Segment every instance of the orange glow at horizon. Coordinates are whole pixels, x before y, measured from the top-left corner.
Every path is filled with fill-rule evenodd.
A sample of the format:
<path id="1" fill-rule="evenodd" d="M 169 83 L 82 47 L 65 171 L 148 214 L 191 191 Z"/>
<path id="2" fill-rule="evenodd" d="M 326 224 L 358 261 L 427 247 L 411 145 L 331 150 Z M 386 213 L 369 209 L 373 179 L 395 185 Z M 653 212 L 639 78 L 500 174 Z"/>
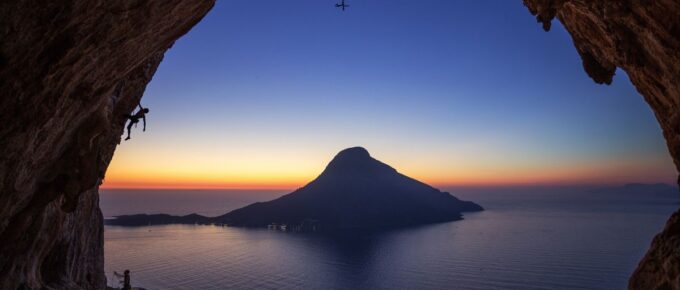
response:
<path id="1" fill-rule="evenodd" d="M 238 154 L 225 154 L 220 157 L 207 158 L 218 154 L 196 154 L 190 157 L 174 155 L 170 157 L 158 152 L 139 152 L 132 150 L 116 157 L 109 168 L 102 189 L 136 188 L 141 189 L 293 189 L 303 186 L 318 176 L 333 156 L 323 152 L 301 152 L 285 156 L 275 153 L 268 154 L 249 152 Z M 627 160 L 564 160 L 549 162 L 538 159 L 496 160 L 492 157 L 471 159 L 462 155 L 434 153 L 417 159 L 408 159 L 399 154 L 373 157 L 386 163 L 406 175 L 439 188 L 454 186 L 505 186 L 528 185 L 612 185 L 633 182 L 671 182 L 675 178 L 673 168 L 660 168 L 658 159 L 646 157 Z"/>

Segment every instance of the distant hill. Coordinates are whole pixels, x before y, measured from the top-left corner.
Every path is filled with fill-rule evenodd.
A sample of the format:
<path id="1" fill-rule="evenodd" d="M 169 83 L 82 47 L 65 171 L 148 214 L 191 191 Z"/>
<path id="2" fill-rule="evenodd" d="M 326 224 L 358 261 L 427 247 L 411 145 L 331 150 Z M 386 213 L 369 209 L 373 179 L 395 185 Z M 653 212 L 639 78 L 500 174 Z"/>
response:
<path id="1" fill-rule="evenodd" d="M 591 193 L 606 194 L 617 195 L 622 197 L 627 196 L 645 196 L 663 198 L 680 198 L 680 193 L 677 186 L 661 183 L 646 184 L 644 183 L 630 183 L 623 186 L 613 187 L 606 187 L 595 189 Z"/>
<path id="2" fill-rule="evenodd" d="M 401 174 L 391 167 L 371 157 L 366 149 L 357 147 L 341 150 L 317 178 L 305 186 L 291 193 L 271 201 L 255 203 L 214 218 L 208 218 L 197 215 L 178 217 L 163 215 L 145 215 L 123 216 L 107 221 L 107 224 L 132 225 L 179 223 L 222 223 L 232 226 L 263 227 L 273 224 L 283 224 L 301 227 L 311 225 L 327 228 L 364 228 L 404 226 L 460 220 L 463 212 L 482 211 L 482 207 L 472 202 L 460 200 L 446 192 L 441 191 L 421 182 Z"/>
<path id="3" fill-rule="evenodd" d="M 105 220 L 105 224 L 109 225 L 130 226 L 164 225 L 165 224 L 209 224 L 214 222 L 214 218 L 202 216 L 194 213 L 184 216 L 174 216 L 166 214 L 151 214 L 153 215 L 141 214 L 117 216 L 115 219 L 109 219 Z"/>
<path id="4" fill-rule="evenodd" d="M 482 207 L 474 203 L 460 200 L 446 192 L 442 192 L 430 186 L 401 174 L 391 167 L 371 157 L 364 148 L 356 147 L 340 151 L 319 176 L 305 186 L 289 194 L 268 202 L 260 202 L 233 211 L 217 218 L 220 222 L 238 226 L 265 226 L 272 223 L 299 224 L 312 219 L 326 227 L 374 227 L 408 225 L 451 221 L 461 219 L 461 212 L 482 211 Z"/>

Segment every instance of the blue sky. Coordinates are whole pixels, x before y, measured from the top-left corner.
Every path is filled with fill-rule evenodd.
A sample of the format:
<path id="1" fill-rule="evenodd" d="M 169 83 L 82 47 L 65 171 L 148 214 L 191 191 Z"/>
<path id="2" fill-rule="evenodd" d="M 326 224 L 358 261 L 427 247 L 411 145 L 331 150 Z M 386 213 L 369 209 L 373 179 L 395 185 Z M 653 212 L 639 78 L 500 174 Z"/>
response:
<path id="1" fill-rule="evenodd" d="M 376 157 L 417 178 L 437 184 L 526 183 L 604 183 L 674 181 L 675 171 L 654 115 L 621 70 L 611 86 L 598 85 L 588 78 L 567 32 L 557 22 L 547 34 L 520 1 L 473 1 L 429 0 L 425 1 L 347 0 L 351 7 L 344 13 L 333 7 L 335 1 L 317 0 L 281 1 L 221 0 L 207 17 L 168 51 L 142 102 L 151 108 L 147 133 L 133 132 L 133 138 L 118 149 L 108 177 L 110 184 L 143 184 L 145 180 L 181 180 L 171 184 L 220 184 L 230 187 L 284 184 L 293 186 L 315 176 L 338 150 L 352 146 L 363 145 Z M 149 166 L 134 166 L 146 159 Z"/>

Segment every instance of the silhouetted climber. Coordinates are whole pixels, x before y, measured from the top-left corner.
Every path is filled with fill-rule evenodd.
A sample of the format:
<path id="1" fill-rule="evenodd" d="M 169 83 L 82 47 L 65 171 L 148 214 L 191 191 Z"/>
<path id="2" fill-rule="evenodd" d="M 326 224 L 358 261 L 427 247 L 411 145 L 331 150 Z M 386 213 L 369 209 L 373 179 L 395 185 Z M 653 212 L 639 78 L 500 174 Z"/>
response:
<path id="1" fill-rule="evenodd" d="M 127 127 L 128 137 L 124 140 L 129 140 L 130 138 L 131 128 L 134 124 L 135 126 L 139 122 L 139 118 L 143 120 L 143 131 L 145 131 L 146 125 L 146 120 L 145 115 L 149 112 L 149 108 L 143 108 L 140 103 L 139 106 L 139 111 L 133 115 L 126 114 L 124 115 L 127 119 L 131 120 L 130 121 Z"/>
<path id="2" fill-rule="evenodd" d="M 130 272 L 129 270 L 125 270 L 124 273 L 124 284 L 122 289 L 125 290 L 130 290 L 132 289 L 130 279 Z"/>

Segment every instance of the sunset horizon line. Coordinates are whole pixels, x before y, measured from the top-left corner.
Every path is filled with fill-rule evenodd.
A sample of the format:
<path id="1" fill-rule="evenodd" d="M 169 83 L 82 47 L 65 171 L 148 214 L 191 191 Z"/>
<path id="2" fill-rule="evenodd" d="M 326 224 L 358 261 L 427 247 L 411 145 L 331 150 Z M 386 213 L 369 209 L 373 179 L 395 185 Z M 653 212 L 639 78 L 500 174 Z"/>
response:
<path id="1" fill-rule="evenodd" d="M 577 182 L 573 183 L 565 182 L 527 182 L 505 183 L 451 183 L 449 184 L 425 183 L 435 188 L 441 189 L 461 187 L 476 188 L 502 188 L 525 187 L 618 187 L 633 184 L 648 184 L 646 185 L 661 184 L 678 187 L 675 183 L 664 181 L 627 181 L 625 182 L 605 182 L 585 183 Z M 132 185 L 128 184 L 118 185 L 101 185 L 98 189 L 109 190 L 291 190 L 295 190 L 305 186 L 310 182 L 302 184 L 290 185 L 265 185 L 261 184 L 239 185 L 199 185 L 195 184 L 177 185 Z"/>

